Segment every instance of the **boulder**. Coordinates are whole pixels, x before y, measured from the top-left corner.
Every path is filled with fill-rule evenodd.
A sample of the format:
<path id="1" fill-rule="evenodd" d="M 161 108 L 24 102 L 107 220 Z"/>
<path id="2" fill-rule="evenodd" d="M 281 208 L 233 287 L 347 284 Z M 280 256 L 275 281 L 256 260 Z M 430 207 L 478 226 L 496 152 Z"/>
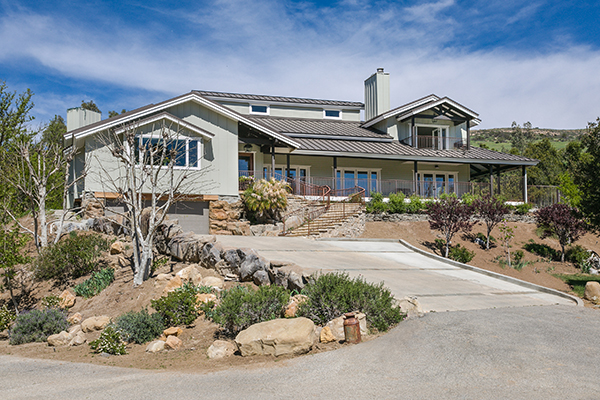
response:
<path id="1" fill-rule="evenodd" d="M 209 302 L 213 302 L 214 304 L 217 300 L 217 296 L 215 294 L 209 293 L 201 293 L 196 295 L 197 300 L 197 304 L 205 304 Z"/>
<path id="2" fill-rule="evenodd" d="M 316 340 L 315 327 L 314 323 L 310 320 L 306 318 L 295 318 L 291 319 L 277 319 L 256 324 L 240 332 L 235 338 L 235 342 L 239 349 L 242 356 L 263 355 L 271 355 L 278 356 L 288 354 L 300 354 L 305 353 L 311 350 Z"/>
<path id="3" fill-rule="evenodd" d="M 223 289 L 224 285 L 224 280 L 219 277 L 215 277 L 209 276 L 202 279 L 201 284 L 203 286 L 214 287 L 219 289 Z"/>
<path id="4" fill-rule="evenodd" d="M 343 325 L 345 317 L 341 316 L 328 322 L 326 325 L 331 331 L 336 340 L 345 340 L 345 335 Z M 367 327 L 366 315 L 357 311 L 354 312 L 356 319 L 360 320 L 359 321 L 360 330 L 362 336 L 367 335 L 368 332 Z"/>
<path id="5" fill-rule="evenodd" d="M 221 276 L 232 275 L 232 274 L 237 276 L 238 272 L 239 272 L 239 268 L 235 267 L 236 268 L 233 267 L 224 260 L 222 259 L 216 263 L 214 268 Z"/>
<path id="6" fill-rule="evenodd" d="M 183 330 L 181 328 L 177 327 L 171 327 L 169 328 L 168 328 L 163 331 L 163 335 L 166 337 L 173 336 L 180 336 L 183 332 Z"/>
<path id="7" fill-rule="evenodd" d="M 179 350 L 183 345 L 183 341 L 176 336 L 172 335 L 168 336 L 165 342 L 164 348 L 168 350 Z"/>
<path id="8" fill-rule="evenodd" d="M 80 324 L 83 318 L 82 317 L 81 313 L 78 312 L 68 317 L 67 321 L 71 324 L 73 325 Z"/>
<path id="9" fill-rule="evenodd" d="M 199 262 L 202 256 L 202 249 L 205 244 L 215 242 L 215 237 L 211 235 L 198 235 L 191 232 L 186 233 L 182 233 L 175 236 L 169 241 L 166 252 L 178 260 L 197 263 Z"/>
<path id="10" fill-rule="evenodd" d="M 301 303 L 302 303 L 308 299 L 308 297 L 304 295 L 298 294 L 293 296 L 292 296 L 289 301 L 285 308 L 284 315 L 287 318 L 292 318 L 296 317 L 296 314 Z"/>
<path id="11" fill-rule="evenodd" d="M 253 282 L 258 286 L 263 286 L 270 285 L 271 283 L 269 276 L 267 272 L 263 270 L 259 270 L 254 273 L 252 279 L 253 277 Z"/>
<path id="12" fill-rule="evenodd" d="M 280 286 L 286 289 L 288 289 L 288 274 L 284 271 L 280 269 L 273 269 L 275 270 L 271 270 L 272 275 L 271 279 L 275 285 Z"/>
<path id="13" fill-rule="evenodd" d="M 168 293 L 173 291 L 183 286 L 183 282 L 181 278 L 182 277 L 176 276 L 170 280 L 167 284 L 163 290 L 163 296 L 168 294 Z"/>
<path id="14" fill-rule="evenodd" d="M 4 329 L 6 330 L 0 331 L 0 340 L 8 340 L 9 338 L 9 334 L 8 329 Z"/>
<path id="15" fill-rule="evenodd" d="M 285 221 L 285 226 L 286 230 L 293 229 L 303 224 L 305 222 L 304 221 L 300 216 L 294 215 L 290 217 Z"/>
<path id="16" fill-rule="evenodd" d="M 177 220 L 166 220 L 158 226 L 155 234 L 155 238 L 154 242 L 159 252 L 165 254 L 169 253 L 169 242 L 174 238 L 179 235 L 183 235 L 184 234 L 183 230 L 179 224 Z"/>
<path id="17" fill-rule="evenodd" d="M 333 334 L 331 330 L 328 326 L 325 326 L 321 331 L 319 337 L 321 343 L 328 343 L 336 341 L 336 337 Z"/>
<path id="18" fill-rule="evenodd" d="M 73 338 L 69 343 L 68 346 L 78 346 L 83 344 L 88 340 L 83 332 L 84 331 L 78 331 Z"/>
<path id="19" fill-rule="evenodd" d="M 159 352 L 165 349 L 165 341 L 160 340 L 156 340 L 154 341 L 149 343 L 146 348 L 146 352 L 154 353 Z"/>
<path id="20" fill-rule="evenodd" d="M 219 261 L 221 261 L 221 254 L 222 246 L 218 243 L 209 242 L 203 245 L 201 254 L 201 258 L 202 266 L 208 269 L 214 269 Z"/>
<path id="21" fill-rule="evenodd" d="M 156 281 L 160 282 L 164 281 L 168 281 L 174 277 L 170 274 L 161 273 L 156 276 Z"/>
<path id="22" fill-rule="evenodd" d="M 301 275 L 293 271 L 290 271 L 288 275 L 288 289 L 291 290 L 295 290 L 299 292 L 304 288 L 304 284 Z"/>
<path id="23" fill-rule="evenodd" d="M 98 316 L 96 317 L 92 317 L 88 318 L 82 322 L 81 326 L 82 330 L 86 333 L 104 329 L 110 322 L 110 318 L 107 316 Z"/>
<path id="24" fill-rule="evenodd" d="M 49 346 L 59 347 L 60 346 L 67 346 L 73 338 L 73 336 L 67 332 L 63 331 L 58 334 L 55 334 L 48 337 L 47 340 Z"/>
<path id="25" fill-rule="evenodd" d="M 424 313 L 420 304 L 416 297 L 405 297 L 395 302 L 400 309 L 401 309 L 402 313 L 406 314 L 406 318 L 416 318 L 424 316 Z"/>
<path id="26" fill-rule="evenodd" d="M 239 268 L 240 275 L 240 279 L 242 282 L 251 281 L 253 280 L 253 276 L 255 272 L 260 270 L 267 271 L 269 266 L 268 262 L 264 258 L 260 257 L 255 254 L 249 253 L 251 254 L 247 254 Z"/>
<path id="27" fill-rule="evenodd" d="M 64 290 L 59 296 L 59 307 L 65 309 L 70 308 L 74 306 L 76 301 L 76 296 L 68 290 Z"/>
<path id="28" fill-rule="evenodd" d="M 82 332 L 82 330 L 81 325 L 77 324 L 79 325 L 74 325 L 69 328 L 68 333 L 72 335 L 76 335 L 78 332 Z"/>
<path id="29" fill-rule="evenodd" d="M 176 276 L 179 276 L 183 282 L 192 282 L 201 280 L 202 278 L 198 269 L 193 265 L 187 267 L 182 269 L 176 273 Z"/>
<path id="30" fill-rule="evenodd" d="M 592 281 L 590 281 L 586 283 L 584 294 L 584 298 L 592 302 L 596 303 L 600 302 L 600 282 Z"/>
<path id="31" fill-rule="evenodd" d="M 207 349 L 207 355 L 209 359 L 218 359 L 231 356 L 237 351 L 236 345 L 230 342 L 221 340 L 217 340 Z"/>
<path id="32" fill-rule="evenodd" d="M 124 249 L 124 248 L 123 244 L 119 241 L 115 241 L 117 242 L 112 243 L 110 247 L 110 254 L 112 255 L 119 254 L 123 253 Z"/>

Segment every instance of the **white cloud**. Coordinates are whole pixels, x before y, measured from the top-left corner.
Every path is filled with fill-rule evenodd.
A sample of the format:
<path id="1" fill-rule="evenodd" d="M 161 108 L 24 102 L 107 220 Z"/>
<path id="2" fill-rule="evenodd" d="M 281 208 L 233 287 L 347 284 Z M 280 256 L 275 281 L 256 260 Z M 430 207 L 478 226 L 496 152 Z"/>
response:
<path id="1" fill-rule="evenodd" d="M 587 48 L 562 46 L 546 54 L 517 54 L 506 51 L 468 52 L 443 46 L 458 27 L 451 17 L 444 18 L 435 26 L 422 22 L 454 6 L 453 0 L 443 0 L 406 9 L 394 8 L 377 9 L 373 6 L 346 4 L 348 10 L 316 9 L 309 4 L 302 4 L 292 11 L 277 2 L 248 6 L 246 2 L 220 1 L 218 7 L 201 7 L 183 14 L 175 10 L 159 10 L 184 24 L 196 24 L 199 30 L 178 37 L 166 35 L 159 41 L 142 28 L 117 25 L 110 31 L 87 27 L 66 17 L 39 15 L 29 12 L 10 12 L 0 18 L 0 63 L 33 63 L 68 79 L 93 82 L 95 87 L 101 82 L 132 91 L 131 98 L 116 100 L 110 108 L 141 106 L 157 99 L 138 99 L 141 93 L 156 92 L 164 94 L 164 98 L 197 89 L 355 100 L 362 101 L 364 80 L 380 66 L 391 72 L 392 104 L 399 105 L 432 92 L 449 97 L 480 113 L 484 127 L 507 126 L 514 120 L 521 123 L 529 120 L 536 126 L 561 128 L 582 127 L 598 113 L 600 78 L 596 71 L 600 61 L 600 52 Z M 52 116 L 80 103 L 82 94 L 63 96 L 37 93 L 35 110 Z M 410 15 L 411 22 L 402 22 L 402 15 Z"/>

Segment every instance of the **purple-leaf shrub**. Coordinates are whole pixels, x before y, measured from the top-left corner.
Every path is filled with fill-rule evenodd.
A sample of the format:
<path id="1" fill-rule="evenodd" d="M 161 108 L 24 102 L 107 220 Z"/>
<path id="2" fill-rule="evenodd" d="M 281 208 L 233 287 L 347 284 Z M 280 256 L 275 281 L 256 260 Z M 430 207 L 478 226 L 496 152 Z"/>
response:
<path id="1" fill-rule="evenodd" d="M 467 232 L 471 230 L 474 224 L 471 220 L 473 213 L 473 207 L 462 203 L 459 199 L 454 196 L 447 196 L 436 202 L 432 202 L 428 207 L 427 212 L 429 219 L 430 228 L 441 232 L 445 238 L 445 257 L 448 257 L 451 241 L 453 237 L 457 232 L 462 231 Z"/>
<path id="2" fill-rule="evenodd" d="M 542 239 L 553 236 L 557 237 L 561 246 L 561 262 L 564 262 L 565 252 L 565 246 L 573 243 L 579 239 L 587 230 L 587 224 L 582 218 L 577 208 L 571 207 L 565 204 L 555 204 L 542 208 L 535 213 L 536 222 L 538 227 L 542 229 Z"/>
<path id="3" fill-rule="evenodd" d="M 482 198 L 474 201 L 475 215 L 485 223 L 487 231 L 486 249 L 489 250 L 491 233 L 496 225 L 503 221 L 505 215 L 509 213 L 509 208 L 502 200 L 497 197 L 491 196 L 488 194 Z"/>

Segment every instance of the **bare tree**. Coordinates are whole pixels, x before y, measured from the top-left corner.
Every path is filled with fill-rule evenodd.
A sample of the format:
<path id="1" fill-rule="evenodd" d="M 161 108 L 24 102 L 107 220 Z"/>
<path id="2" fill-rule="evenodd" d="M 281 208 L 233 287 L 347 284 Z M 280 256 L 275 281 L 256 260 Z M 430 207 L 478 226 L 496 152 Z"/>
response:
<path id="1" fill-rule="evenodd" d="M 3 205 L 4 210 L 19 226 L 24 231 L 32 235 L 38 252 L 49 244 L 49 225 L 56 223 L 58 227 L 58 231 L 54 239 L 55 244 L 60 238 L 67 210 L 67 199 L 70 189 L 85 177 L 87 170 L 85 169 L 76 177 L 71 178 L 70 167 L 74 157 L 74 148 L 63 150 L 61 145 L 42 142 L 37 143 L 26 141 L 22 141 L 12 145 L 10 151 L 6 153 L 7 161 L 4 165 L 16 170 L 16 174 L 0 174 L 4 183 L 15 188 L 20 194 L 26 198 L 33 221 L 33 228 L 26 227 L 10 209 L 10 207 Z M 63 211 L 59 219 L 47 218 L 47 203 L 49 196 L 56 192 L 61 192 Z"/>
<path id="2" fill-rule="evenodd" d="M 191 174 L 186 147 L 186 138 L 180 137 L 181 130 L 178 125 L 161 123 L 153 124 L 148 134 L 141 135 L 136 124 L 132 123 L 113 130 L 99 137 L 100 144 L 110 151 L 115 163 L 105 163 L 96 156 L 99 165 L 98 178 L 107 192 L 115 193 L 120 204 L 124 206 L 124 212 L 113 211 L 122 216 L 133 243 L 133 254 L 134 286 L 141 285 L 149 276 L 153 259 L 153 242 L 158 227 L 164 220 L 169 209 L 177 202 L 185 199 L 190 187 L 194 185 L 198 188 L 206 187 L 206 183 L 199 183 L 198 180 L 206 174 L 207 169 L 194 170 Z"/>

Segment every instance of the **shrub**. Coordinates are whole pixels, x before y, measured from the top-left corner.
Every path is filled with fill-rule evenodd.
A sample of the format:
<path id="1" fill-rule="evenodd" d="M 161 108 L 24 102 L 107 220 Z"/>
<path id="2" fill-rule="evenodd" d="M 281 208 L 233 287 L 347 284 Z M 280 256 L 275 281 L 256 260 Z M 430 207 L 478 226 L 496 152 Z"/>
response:
<path id="1" fill-rule="evenodd" d="M 409 203 L 405 205 L 406 212 L 412 214 L 416 214 L 420 213 L 425 209 L 424 204 L 420 197 L 417 196 L 417 195 L 413 195 L 409 197 L 410 202 Z"/>
<path id="2" fill-rule="evenodd" d="M 151 305 L 161 316 L 166 326 L 189 325 L 193 323 L 198 316 L 196 307 L 197 301 L 196 296 L 198 288 L 189 283 L 181 287 L 156 300 L 151 300 Z"/>
<path id="3" fill-rule="evenodd" d="M 528 263 L 523 261 L 524 254 L 522 250 L 518 250 L 513 253 L 512 267 L 517 270 L 519 271 Z"/>
<path id="4" fill-rule="evenodd" d="M 244 286 L 237 286 L 223 292 L 222 291 L 220 304 L 214 310 L 212 314 L 212 320 L 222 326 L 225 330 L 231 334 L 236 334 L 240 331 L 254 324 L 278 318 L 281 316 L 284 307 L 289 300 L 290 295 L 288 291 L 280 286 L 272 285 L 258 287 L 260 288 L 256 291 Z"/>
<path id="5" fill-rule="evenodd" d="M 383 195 L 377 192 L 372 194 L 371 199 L 367 204 L 366 207 L 366 211 L 369 213 L 380 213 L 385 212 L 388 210 L 388 206 L 383 200 Z"/>
<path id="6" fill-rule="evenodd" d="M 0 332 L 5 330 L 9 328 L 15 319 L 16 317 L 16 313 L 5 305 L 3 305 L 0 309 Z"/>
<path id="7" fill-rule="evenodd" d="M 45 297 L 41 300 L 41 304 L 42 308 L 47 309 L 53 308 L 57 309 L 60 308 L 60 299 L 58 296 L 54 295 L 50 295 Z"/>
<path id="8" fill-rule="evenodd" d="M 461 201 L 465 204 L 469 206 L 473 206 L 475 202 L 481 198 L 481 196 L 468 193 L 466 193 L 461 196 Z"/>
<path id="9" fill-rule="evenodd" d="M 589 266 L 585 265 L 587 261 L 590 256 L 589 252 L 583 247 L 579 245 L 575 245 L 577 246 L 572 246 L 566 250 L 565 257 L 566 260 L 571 262 L 577 267 L 582 269 L 588 269 L 589 271 Z"/>
<path id="10" fill-rule="evenodd" d="M 93 273 L 91 277 L 83 282 L 79 284 L 74 286 L 73 289 L 76 295 L 81 296 L 85 298 L 90 298 L 98 294 L 107 287 L 114 281 L 114 268 L 108 267 L 96 273 Z"/>
<path id="11" fill-rule="evenodd" d="M 448 258 L 465 264 L 471 261 L 475 257 L 475 252 L 469 251 L 467 248 L 463 247 L 459 244 L 455 246 L 450 248 L 449 255 L 448 253 Z"/>
<path id="12" fill-rule="evenodd" d="M 535 215 L 537 226 L 542 229 L 542 239 L 549 237 L 556 236 L 561 246 L 561 262 L 565 262 L 565 246 L 574 242 L 580 238 L 587 230 L 587 225 L 578 210 L 565 204 L 553 204 L 537 211 Z"/>
<path id="13" fill-rule="evenodd" d="M 281 213 L 286 209 L 287 203 L 287 194 L 289 186 L 286 182 L 272 178 L 269 180 L 261 179 L 255 182 L 245 190 L 241 196 L 249 215 L 252 220 L 262 223 L 271 220 L 277 221 L 281 220 Z"/>
<path id="14" fill-rule="evenodd" d="M 313 282 L 306 285 L 304 292 L 308 297 L 307 301 L 300 305 L 298 315 L 309 318 L 318 324 L 322 325 L 333 319 L 346 313 L 358 310 L 365 313 L 368 321 L 372 327 L 380 331 L 385 331 L 395 324 L 400 322 L 404 317 L 399 308 L 393 306 L 394 298 L 388 289 L 383 287 L 383 283 L 377 284 L 366 283 L 362 278 L 351 279 L 347 273 L 329 273 L 316 276 Z"/>
<path id="15" fill-rule="evenodd" d="M 109 248 L 109 241 L 97 234 L 91 234 L 79 235 L 75 232 L 71 232 L 67 237 L 55 244 L 45 248 L 37 259 L 34 264 L 34 271 L 36 279 L 41 280 L 53 280 L 60 283 L 86 275 L 98 269 L 97 260 L 100 255 Z"/>
<path id="16" fill-rule="evenodd" d="M 388 205 L 390 213 L 404 213 L 406 210 L 405 196 L 403 193 L 397 194 L 393 194 L 393 193 L 389 195 L 389 201 Z"/>
<path id="17" fill-rule="evenodd" d="M 117 318 L 114 323 L 115 327 L 120 333 L 123 340 L 127 342 L 133 342 L 138 344 L 142 344 L 152 340 L 160 335 L 165 329 L 164 323 L 161 315 L 157 313 L 149 314 L 147 310 L 145 309 L 138 312 L 129 312 L 122 315 Z"/>
<path id="18" fill-rule="evenodd" d="M 107 326 L 102 332 L 97 340 L 90 342 L 90 348 L 96 353 L 106 353 L 114 355 L 122 355 L 127 354 L 125 344 L 122 340 L 119 332 L 111 326 Z"/>
<path id="19" fill-rule="evenodd" d="M 533 207 L 531 204 L 527 203 L 523 203 L 518 205 L 514 208 L 516 214 L 520 215 L 524 215 L 528 213 L 532 208 Z"/>
<path id="20" fill-rule="evenodd" d="M 474 223 L 470 220 L 473 213 L 473 207 L 465 205 L 458 200 L 456 196 L 446 196 L 438 201 L 430 203 L 427 211 L 429 223 L 431 229 L 439 230 L 443 234 L 445 241 L 445 249 L 444 256 L 448 257 L 453 236 L 459 231 L 467 232 L 470 231 Z"/>
<path id="21" fill-rule="evenodd" d="M 42 310 L 35 310 L 21 313 L 16 319 L 9 333 L 10 340 L 10 344 L 15 345 L 32 342 L 45 342 L 48 336 L 59 333 L 64 330 L 68 329 L 69 325 L 67 318 L 66 312 L 53 308 Z"/>
<path id="22" fill-rule="evenodd" d="M 547 245 L 543 244 L 534 243 L 533 239 L 529 239 L 531 240 L 522 247 L 528 251 L 541 257 L 546 258 L 550 260 L 555 260 L 559 259 L 558 252 L 554 249 Z"/>
<path id="23" fill-rule="evenodd" d="M 488 251 L 490 247 L 490 239 L 491 233 L 494 227 L 503 221 L 505 215 L 509 213 L 509 209 L 499 197 L 496 197 L 487 195 L 473 202 L 473 205 L 476 215 L 482 220 L 486 227 L 486 237 L 485 241 L 486 245 L 485 247 Z"/>

